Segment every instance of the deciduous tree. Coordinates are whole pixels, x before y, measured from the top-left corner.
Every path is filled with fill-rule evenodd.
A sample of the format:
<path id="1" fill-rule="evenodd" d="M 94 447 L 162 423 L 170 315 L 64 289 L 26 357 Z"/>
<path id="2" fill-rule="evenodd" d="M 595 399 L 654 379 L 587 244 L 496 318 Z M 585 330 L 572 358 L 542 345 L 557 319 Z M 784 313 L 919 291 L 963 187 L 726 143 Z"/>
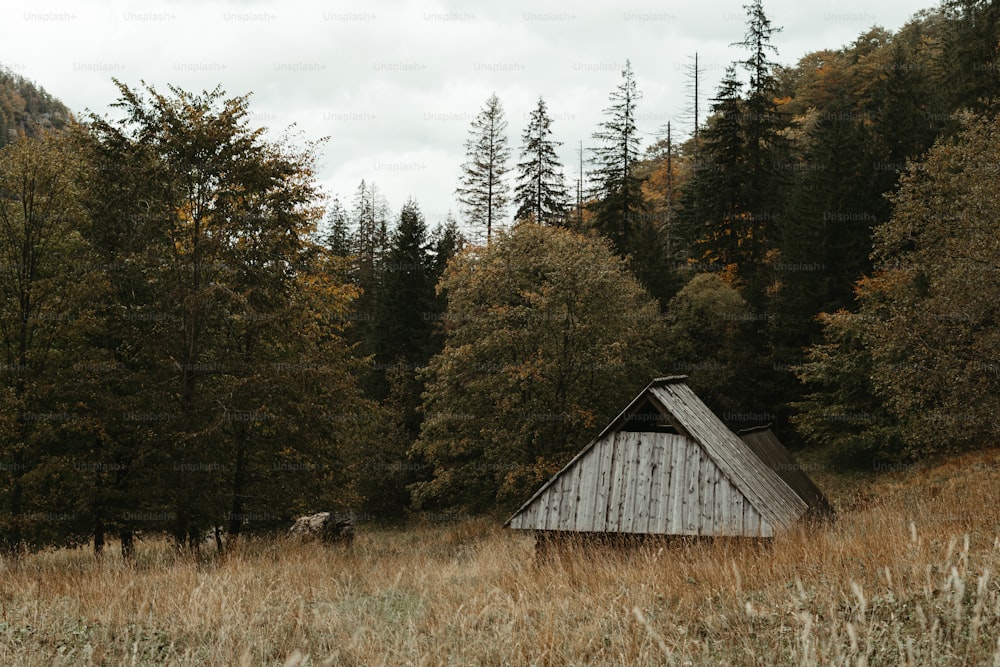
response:
<path id="1" fill-rule="evenodd" d="M 1000 433 L 996 415 L 1000 409 L 1000 311 L 1000 236 L 995 232 L 1000 225 L 995 192 L 997 166 L 1000 162 L 1000 121 L 996 116 L 965 116 L 960 136 L 937 143 L 922 163 L 912 164 L 901 180 L 890 221 L 876 229 L 874 256 L 877 274 L 862 284 L 862 310 L 873 355 L 875 387 L 902 425 L 909 454 L 916 455 L 937 450 L 978 446 L 994 442 Z"/>
<path id="2" fill-rule="evenodd" d="M 655 372 L 658 308 L 604 242 L 560 228 L 520 223 L 486 247 L 471 247 L 453 261 L 439 286 L 448 293 L 448 337 L 444 350 L 430 361 L 424 405 L 425 421 L 413 453 L 424 458 L 434 467 L 434 479 L 414 487 L 415 501 L 423 507 L 458 507 L 472 512 L 509 507 L 524 500 L 534 488 L 560 467 L 620 408 L 621 402 L 644 385 Z"/>
<path id="3" fill-rule="evenodd" d="M 354 291 L 338 282 L 336 261 L 319 260 L 323 253 L 311 240 L 321 213 L 313 172 L 315 145 L 300 151 L 263 140 L 263 130 L 250 128 L 247 97 L 226 98 L 220 89 L 196 95 L 172 87 L 168 96 L 149 87 L 137 92 L 119 83 L 121 120 L 95 122 L 95 138 L 101 149 L 142 171 L 143 239 L 116 259 L 124 265 L 137 267 L 148 290 L 136 306 L 144 325 L 142 338 L 128 338 L 128 343 L 139 347 L 149 382 L 146 410 L 166 416 L 152 431 L 141 466 L 153 483 L 144 490 L 156 500 L 148 505 L 152 515 L 166 518 L 148 527 L 170 529 L 178 544 L 198 544 L 204 527 L 221 524 L 242 531 L 249 509 L 278 521 L 296 503 L 309 502 L 317 479 L 351 467 L 336 463 L 340 441 L 335 433 L 353 422 L 324 419 L 309 395 L 339 404 L 344 412 L 355 412 L 358 398 L 337 318 L 344 318 Z M 263 493 L 279 480 L 295 480 L 296 493 Z"/>
<path id="4" fill-rule="evenodd" d="M 10 553 L 71 538 L 80 509 L 75 503 L 58 517 L 50 511 L 44 490 L 62 475 L 70 474 L 76 452 L 64 450 L 66 431 L 81 427 L 76 424 L 73 365 L 87 359 L 87 337 L 93 326 L 91 311 L 102 292 L 102 283 L 83 232 L 90 222 L 78 198 L 85 163 L 71 141 L 59 133 L 39 131 L 34 139 L 21 134 L 0 151 L 0 394 L 0 545 Z"/>
<path id="5" fill-rule="evenodd" d="M 665 333 L 662 346 L 669 373 L 690 375 L 691 386 L 721 415 L 762 412 L 760 402 L 754 401 L 750 370 L 759 357 L 748 343 L 746 333 L 752 322 L 752 314 L 746 302 L 734 288 L 726 283 L 715 273 L 696 274 L 670 301 L 665 308 Z M 747 427 L 755 424 L 734 422 L 735 427 Z"/>

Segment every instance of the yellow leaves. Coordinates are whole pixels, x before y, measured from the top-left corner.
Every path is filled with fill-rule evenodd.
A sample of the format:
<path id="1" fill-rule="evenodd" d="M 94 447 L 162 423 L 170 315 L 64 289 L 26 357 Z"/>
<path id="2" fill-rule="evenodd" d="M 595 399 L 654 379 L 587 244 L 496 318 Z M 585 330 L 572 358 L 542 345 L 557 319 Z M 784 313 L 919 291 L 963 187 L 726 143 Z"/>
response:
<path id="1" fill-rule="evenodd" d="M 742 282 L 739 276 L 739 266 L 735 263 L 729 263 L 717 274 L 723 283 L 730 287 L 739 290 L 742 286 Z"/>
<path id="2" fill-rule="evenodd" d="M 566 454 L 613 413 L 626 387 L 647 381 L 652 368 L 645 356 L 653 338 L 658 311 L 603 242 L 565 230 L 521 223 L 509 233 L 496 236 L 490 246 L 460 257 L 447 272 L 449 307 L 446 317 L 454 325 L 444 351 L 432 360 L 424 408 L 426 415 L 467 415 L 471 418 L 428 419 L 421 434 L 422 450 L 440 452 L 431 458 L 446 470 L 451 464 L 442 453 L 480 449 L 491 460 L 505 460 L 504 469 L 484 469 L 512 498 L 529 490 L 532 462 L 547 452 Z M 447 498 L 449 485 L 462 486 L 473 482 L 441 470 L 433 491 Z M 485 487 L 468 489 L 470 499 L 489 490 Z"/>
<path id="3" fill-rule="evenodd" d="M 662 207 L 667 205 L 667 192 L 669 187 L 673 200 L 670 205 L 676 204 L 680 197 L 682 178 L 680 171 L 683 161 L 680 157 L 676 157 L 670 161 L 669 171 L 667 159 L 662 159 L 657 162 L 647 178 L 643 180 L 641 187 L 644 199 L 655 207 Z"/>
<path id="4" fill-rule="evenodd" d="M 912 165 L 895 196 L 893 217 L 875 232 L 876 274 L 856 283 L 870 353 L 880 364 L 874 374 L 879 391 L 903 423 L 910 444 L 925 452 L 959 443 L 977 444 L 996 435 L 996 374 L 989 372 L 1000 337 L 994 318 L 997 295 L 993 253 L 981 253 L 984 239 L 995 239 L 995 168 L 983 173 L 979 165 L 1000 163 L 1000 152 L 988 137 L 996 127 L 995 119 L 968 120 L 957 140 L 935 146 L 920 165 Z"/>

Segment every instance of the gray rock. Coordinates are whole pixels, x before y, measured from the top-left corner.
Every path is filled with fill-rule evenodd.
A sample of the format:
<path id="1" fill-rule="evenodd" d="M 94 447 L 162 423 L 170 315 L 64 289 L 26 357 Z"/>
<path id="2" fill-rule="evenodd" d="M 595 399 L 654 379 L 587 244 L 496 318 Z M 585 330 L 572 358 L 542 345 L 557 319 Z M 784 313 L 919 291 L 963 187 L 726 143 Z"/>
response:
<path id="1" fill-rule="evenodd" d="M 303 540 L 317 540 L 327 543 L 340 543 L 351 544 L 354 537 L 354 519 L 351 513 L 320 512 L 315 514 L 297 518 L 294 524 L 289 531 L 289 536 L 295 538 Z"/>

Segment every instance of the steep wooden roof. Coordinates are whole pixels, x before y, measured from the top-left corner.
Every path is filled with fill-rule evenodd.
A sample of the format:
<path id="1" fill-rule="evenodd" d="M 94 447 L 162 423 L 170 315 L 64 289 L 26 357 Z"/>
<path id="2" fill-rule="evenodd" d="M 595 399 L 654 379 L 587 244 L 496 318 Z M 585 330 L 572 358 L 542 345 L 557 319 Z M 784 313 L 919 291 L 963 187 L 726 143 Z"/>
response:
<path id="1" fill-rule="evenodd" d="M 669 376 L 655 379 L 627 405 L 624 410 L 565 466 L 549 480 L 508 519 L 506 525 L 535 501 L 598 442 L 609 433 L 624 428 L 633 414 L 645 411 L 650 403 L 662 413 L 664 422 L 682 435 L 686 435 L 699 444 L 733 485 L 741 492 L 767 522 L 779 529 L 788 529 L 807 512 L 808 504 L 742 440 L 725 425 L 684 382 L 687 376 Z"/>
<path id="2" fill-rule="evenodd" d="M 738 432 L 739 436 L 754 452 L 760 459 L 779 475 L 783 481 L 797 493 L 809 506 L 809 511 L 816 516 L 828 516 L 834 514 L 833 509 L 826 497 L 809 477 L 800 465 L 778 439 L 769 426 L 763 426 Z"/>
<path id="3" fill-rule="evenodd" d="M 789 528 L 809 509 L 805 501 L 801 498 L 734 433 L 701 400 L 686 384 L 675 378 L 667 378 L 662 381 L 654 381 L 647 389 L 680 424 L 693 439 L 700 443 L 726 475 L 764 517 L 777 527 Z"/>

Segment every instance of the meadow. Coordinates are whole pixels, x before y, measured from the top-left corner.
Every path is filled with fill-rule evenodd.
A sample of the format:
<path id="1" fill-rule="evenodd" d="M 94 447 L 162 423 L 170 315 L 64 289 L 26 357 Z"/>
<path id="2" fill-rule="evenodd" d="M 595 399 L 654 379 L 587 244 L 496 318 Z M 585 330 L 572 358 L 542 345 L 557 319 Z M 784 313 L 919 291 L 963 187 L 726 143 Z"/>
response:
<path id="1" fill-rule="evenodd" d="M 221 554 L 177 555 L 165 540 L 150 537 L 139 544 L 136 564 L 125 564 L 113 551 L 98 562 L 89 550 L 57 550 L 31 555 L 17 564 L 0 560 L 0 665 L 785 665 L 935 665 L 1000 664 L 1000 452 L 986 450 L 924 468 L 904 468 L 850 476 L 814 474 L 839 511 L 834 524 L 807 526 L 764 545 L 741 542 L 650 543 L 630 549 L 607 546 L 568 547 L 546 561 L 535 560 L 533 536 L 509 531 L 488 519 L 420 524 L 395 530 L 361 525 L 352 548 L 253 539 Z"/>

